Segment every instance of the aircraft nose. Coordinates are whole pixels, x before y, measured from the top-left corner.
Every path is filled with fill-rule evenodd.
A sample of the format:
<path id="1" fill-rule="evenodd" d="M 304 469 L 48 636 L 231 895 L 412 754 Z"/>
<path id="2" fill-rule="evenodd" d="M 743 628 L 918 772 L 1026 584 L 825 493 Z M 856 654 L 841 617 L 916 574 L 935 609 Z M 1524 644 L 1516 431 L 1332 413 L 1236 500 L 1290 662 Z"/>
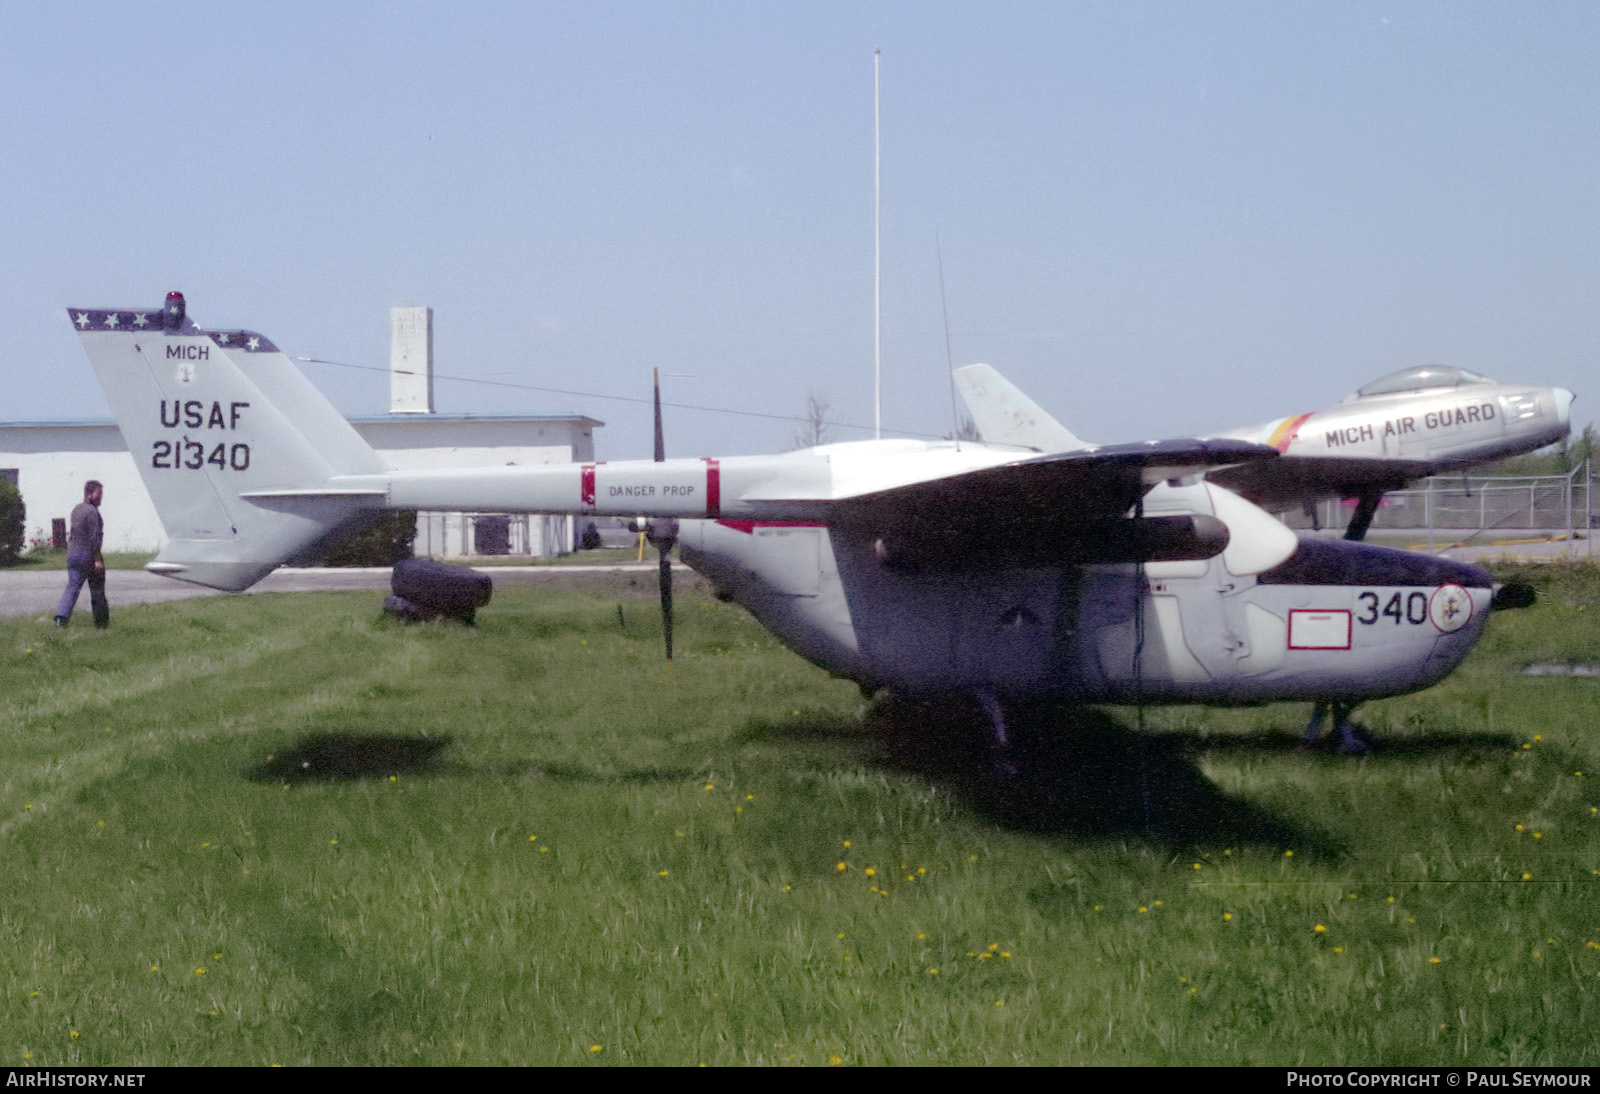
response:
<path id="1" fill-rule="evenodd" d="M 1552 389 L 1556 412 L 1560 425 L 1565 429 L 1570 427 L 1570 406 L 1576 397 L 1574 393 L 1569 390 L 1557 387 Z"/>

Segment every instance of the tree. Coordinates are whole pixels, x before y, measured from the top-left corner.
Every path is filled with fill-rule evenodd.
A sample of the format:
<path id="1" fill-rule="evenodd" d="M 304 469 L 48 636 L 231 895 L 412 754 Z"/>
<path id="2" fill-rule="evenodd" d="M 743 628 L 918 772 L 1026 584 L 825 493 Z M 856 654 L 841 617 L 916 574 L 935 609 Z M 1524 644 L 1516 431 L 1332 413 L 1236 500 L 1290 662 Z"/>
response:
<path id="1" fill-rule="evenodd" d="M 11 564 L 17 562 L 25 542 L 25 507 L 18 488 L 8 477 L 0 477 L 0 564 Z"/>
<path id="2" fill-rule="evenodd" d="M 808 448 L 827 443 L 832 426 L 825 418 L 831 403 L 820 399 L 814 392 L 808 394 L 804 416 L 800 419 L 801 425 L 793 435 L 798 448 Z"/>

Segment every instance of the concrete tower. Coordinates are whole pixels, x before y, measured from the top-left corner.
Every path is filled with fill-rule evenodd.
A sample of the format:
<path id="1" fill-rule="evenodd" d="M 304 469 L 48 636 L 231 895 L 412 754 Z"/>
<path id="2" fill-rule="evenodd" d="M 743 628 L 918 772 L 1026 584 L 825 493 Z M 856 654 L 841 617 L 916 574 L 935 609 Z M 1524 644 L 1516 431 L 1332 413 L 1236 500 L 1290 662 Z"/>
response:
<path id="1" fill-rule="evenodd" d="M 391 413 L 433 413 L 433 318 L 431 308 L 419 306 L 391 307 Z"/>

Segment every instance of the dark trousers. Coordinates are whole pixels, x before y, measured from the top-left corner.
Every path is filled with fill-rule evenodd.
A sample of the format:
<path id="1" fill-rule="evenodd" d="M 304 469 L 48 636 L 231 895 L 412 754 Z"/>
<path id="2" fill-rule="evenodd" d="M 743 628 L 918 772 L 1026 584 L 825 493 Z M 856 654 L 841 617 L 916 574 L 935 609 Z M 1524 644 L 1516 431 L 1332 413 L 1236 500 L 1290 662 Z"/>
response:
<path id="1" fill-rule="evenodd" d="M 96 570 L 92 559 L 82 560 L 72 558 L 69 554 L 67 583 L 56 612 L 56 617 L 64 621 L 70 618 L 82 587 L 86 581 L 89 586 L 91 605 L 95 626 L 103 628 L 109 625 L 109 607 L 105 592 L 105 575 L 103 569 Z"/>

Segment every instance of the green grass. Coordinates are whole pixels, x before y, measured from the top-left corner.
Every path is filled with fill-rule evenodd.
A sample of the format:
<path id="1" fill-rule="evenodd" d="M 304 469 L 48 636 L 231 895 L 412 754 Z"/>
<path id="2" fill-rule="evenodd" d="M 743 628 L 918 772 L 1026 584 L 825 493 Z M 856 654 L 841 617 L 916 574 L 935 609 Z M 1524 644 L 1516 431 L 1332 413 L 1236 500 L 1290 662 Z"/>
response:
<path id="1" fill-rule="evenodd" d="M 505 586 L 473 627 L 396 625 L 378 615 L 376 593 L 262 595 L 120 609 L 109 633 L 0 619 L 0 1065 L 724 1063 L 1584 1064 L 1600 1063 L 1600 751 L 1594 739 L 1599 680 L 1515 675 L 1529 661 L 1600 662 L 1596 570 L 1540 570 L 1541 604 L 1497 618 L 1473 659 L 1439 688 L 1362 708 L 1376 752 L 1359 760 L 1295 751 L 1305 708 L 1171 709 L 1075 717 L 1043 708 L 1018 721 L 1032 760 L 1015 786 L 987 780 L 971 725 L 957 717 L 884 703 L 866 713 L 857 692 L 786 653 L 739 609 L 681 591 L 675 672 L 662 666 L 655 602 Z"/>
<path id="2" fill-rule="evenodd" d="M 0 562 L 0 568 L 15 568 L 41 570 L 65 570 L 67 554 L 65 549 L 44 548 L 26 552 L 13 562 L 8 563 Z M 107 569 L 116 570 L 142 569 L 154 556 L 152 552 L 138 553 L 107 552 L 103 557 Z"/>

